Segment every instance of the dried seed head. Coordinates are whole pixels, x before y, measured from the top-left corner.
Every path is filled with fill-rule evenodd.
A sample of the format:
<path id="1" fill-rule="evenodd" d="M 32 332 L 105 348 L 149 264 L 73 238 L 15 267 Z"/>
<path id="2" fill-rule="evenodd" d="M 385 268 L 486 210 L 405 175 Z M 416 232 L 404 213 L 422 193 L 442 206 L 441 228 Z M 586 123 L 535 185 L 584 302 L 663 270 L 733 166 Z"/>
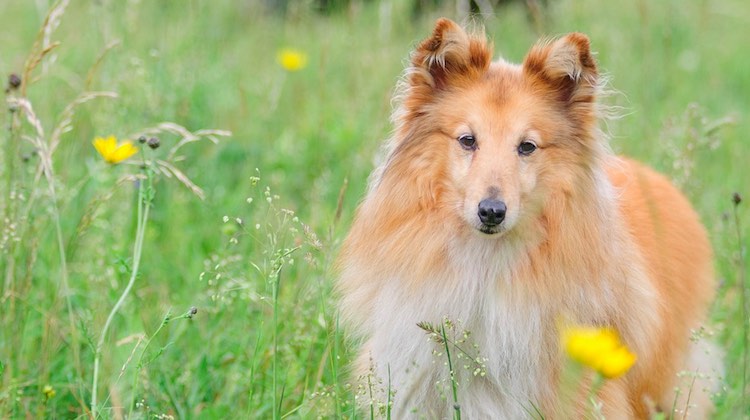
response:
<path id="1" fill-rule="evenodd" d="M 735 206 L 741 203 L 742 199 L 739 193 L 735 192 L 734 194 L 733 192 L 732 200 Z"/>
<path id="2" fill-rule="evenodd" d="M 152 149 L 156 149 L 160 146 L 160 142 L 158 138 L 154 137 L 152 137 L 147 140 L 147 142 L 148 146 Z"/>
<path id="3" fill-rule="evenodd" d="M 143 144 L 147 142 L 147 138 L 143 135 L 142 135 L 138 138 L 138 142 L 141 144 Z"/>
<path id="4" fill-rule="evenodd" d="M 17 89 L 21 86 L 22 80 L 17 74 L 13 73 L 9 75 L 8 82 L 8 88 L 9 90 L 13 90 Z"/>

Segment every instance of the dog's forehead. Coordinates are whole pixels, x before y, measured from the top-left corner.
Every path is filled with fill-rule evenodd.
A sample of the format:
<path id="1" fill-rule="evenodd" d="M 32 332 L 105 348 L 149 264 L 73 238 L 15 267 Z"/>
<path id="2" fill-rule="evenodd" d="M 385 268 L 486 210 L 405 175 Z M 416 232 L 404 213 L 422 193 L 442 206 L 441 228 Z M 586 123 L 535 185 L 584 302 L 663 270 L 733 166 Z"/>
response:
<path id="1" fill-rule="evenodd" d="M 481 79 L 479 84 L 481 89 L 489 93 L 505 95 L 509 95 L 518 91 L 524 85 L 524 78 L 521 66 L 500 60 L 492 63 Z"/>
<path id="2" fill-rule="evenodd" d="M 474 86 L 474 90 L 489 102 L 507 103 L 524 96 L 524 92 L 526 91 L 527 83 L 521 66 L 500 60 L 500 61 L 493 62 L 482 78 Z"/>
<path id="3" fill-rule="evenodd" d="M 519 64 L 508 62 L 501 58 L 491 63 L 487 73 L 504 74 L 514 74 L 520 76 L 522 72 L 522 66 Z"/>

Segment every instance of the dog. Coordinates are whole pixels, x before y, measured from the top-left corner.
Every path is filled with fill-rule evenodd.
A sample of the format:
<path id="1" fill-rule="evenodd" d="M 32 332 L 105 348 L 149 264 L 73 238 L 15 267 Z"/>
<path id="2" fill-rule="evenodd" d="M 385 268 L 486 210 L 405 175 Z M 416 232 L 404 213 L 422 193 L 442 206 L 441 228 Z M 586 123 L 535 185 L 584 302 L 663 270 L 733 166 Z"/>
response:
<path id="1" fill-rule="evenodd" d="M 352 372 L 364 384 L 363 404 L 377 404 L 395 418 L 448 418 L 459 412 L 464 418 L 585 418 L 597 409 L 607 418 L 647 418 L 656 411 L 689 410 L 690 418 L 706 418 L 713 408 L 701 381 L 721 370 L 719 353 L 704 339 L 690 339 L 704 320 L 714 289 L 712 252 L 707 233 L 687 200 L 665 177 L 636 162 L 613 154 L 599 125 L 605 107 L 600 102 L 604 85 L 587 36 L 576 32 L 533 46 L 520 66 L 501 59 L 492 63 L 493 49 L 486 36 L 473 34 L 448 19 L 439 19 L 431 36 L 416 46 L 397 92 L 394 133 L 386 144 L 383 161 L 371 176 L 367 193 L 357 211 L 337 263 L 341 323 L 362 344 Z M 566 394 L 562 378 L 569 363 L 561 344 L 561 330 L 566 323 L 614 329 L 638 360 L 623 377 L 608 380 L 600 387 L 592 387 L 593 375 L 586 375 Z M 699 376 L 678 394 L 683 370 Z M 600 406 L 591 407 L 590 392 Z"/>

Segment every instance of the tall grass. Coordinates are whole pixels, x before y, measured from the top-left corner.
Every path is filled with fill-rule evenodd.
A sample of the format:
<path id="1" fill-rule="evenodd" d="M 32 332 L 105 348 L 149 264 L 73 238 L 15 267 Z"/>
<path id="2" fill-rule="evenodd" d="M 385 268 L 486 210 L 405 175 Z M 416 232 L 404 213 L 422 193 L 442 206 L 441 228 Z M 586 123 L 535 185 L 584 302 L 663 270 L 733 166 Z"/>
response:
<path id="1" fill-rule="evenodd" d="M 361 194 L 381 140 L 389 134 L 390 94 L 410 48 L 429 31 L 435 16 L 454 13 L 454 8 L 427 10 L 415 18 L 407 1 L 356 2 L 344 11 L 322 16 L 303 6 L 290 8 L 285 17 L 265 12 L 258 2 L 117 2 L 66 2 L 7 0 L 0 3 L 0 75 L 19 78 L 7 82 L 0 135 L 0 370 L 0 417 L 213 418 L 367 417 L 353 408 L 367 393 L 348 377 L 352 344 L 344 341 L 335 311 L 331 266 Z M 726 366 L 740 366 L 747 358 L 746 278 L 747 249 L 736 238 L 748 238 L 747 220 L 747 206 L 733 206 L 727 199 L 735 190 L 747 198 L 747 99 L 750 95 L 750 59 L 742 52 L 747 43 L 742 28 L 750 21 L 750 10 L 739 0 L 610 3 L 562 0 L 529 14 L 522 1 L 498 8 L 485 24 L 499 54 L 516 62 L 541 34 L 586 31 L 620 95 L 616 100 L 629 114 L 611 125 L 613 149 L 640 158 L 681 182 L 709 229 L 716 250 L 719 293 L 710 318 L 715 339 L 726 350 Z M 91 145 L 93 137 L 112 134 L 122 139 L 158 136 L 163 146 L 117 166 L 104 163 Z M 730 368 L 717 401 L 717 418 L 735 419 L 747 414 L 745 374 Z M 276 63 L 276 51 L 289 46 L 307 53 L 308 66 L 290 73 Z M 389 417 L 391 399 L 399 396 L 384 379 L 384 399 L 371 415 Z M 146 201 L 142 166 L 152 173 L 155 195 Z M 185 317 L 196 306 L 191 322 L 171 322 Z M 172 307 L 184 315 L 165 318 Z"/>

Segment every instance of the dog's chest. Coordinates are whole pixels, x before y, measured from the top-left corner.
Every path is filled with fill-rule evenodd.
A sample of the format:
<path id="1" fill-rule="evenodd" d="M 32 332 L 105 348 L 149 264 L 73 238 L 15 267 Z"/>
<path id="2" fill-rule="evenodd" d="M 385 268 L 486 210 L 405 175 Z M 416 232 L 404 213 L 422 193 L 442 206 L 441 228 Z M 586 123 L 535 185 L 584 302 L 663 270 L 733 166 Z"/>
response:
<path id="1" fill-rule="evenodd" d="M 501 283 L 505 276 L 510 276 L 509 265 L 494 259 L 492 264 L 461 265 L 469 268 L 443 273 L 453 278 L 436 278 L 430 286 L 404 293 L 397 278 L 385 283 L 378 296 L 373 333 L 367 345 L 377 375 L 396 392 L 394 399 L 395 406 L 407 413 L 413 408 L 438 407 L 433 414 L 440 417 L 454 405 L 451 380 L 457 382 L 458 400 L 466 414 L 474 412 L 476 419 L 484 414 L 506 413 L 511 418 L 521 414 L 545 394 L 547 357 L 557 352 L 557 342 L 550 343 L 544 331 L 551 321 L 548 309 L 515 297 L 510 289 L 504 291 Z M 449 364 L 454 370 L 451 378 Z"/>

